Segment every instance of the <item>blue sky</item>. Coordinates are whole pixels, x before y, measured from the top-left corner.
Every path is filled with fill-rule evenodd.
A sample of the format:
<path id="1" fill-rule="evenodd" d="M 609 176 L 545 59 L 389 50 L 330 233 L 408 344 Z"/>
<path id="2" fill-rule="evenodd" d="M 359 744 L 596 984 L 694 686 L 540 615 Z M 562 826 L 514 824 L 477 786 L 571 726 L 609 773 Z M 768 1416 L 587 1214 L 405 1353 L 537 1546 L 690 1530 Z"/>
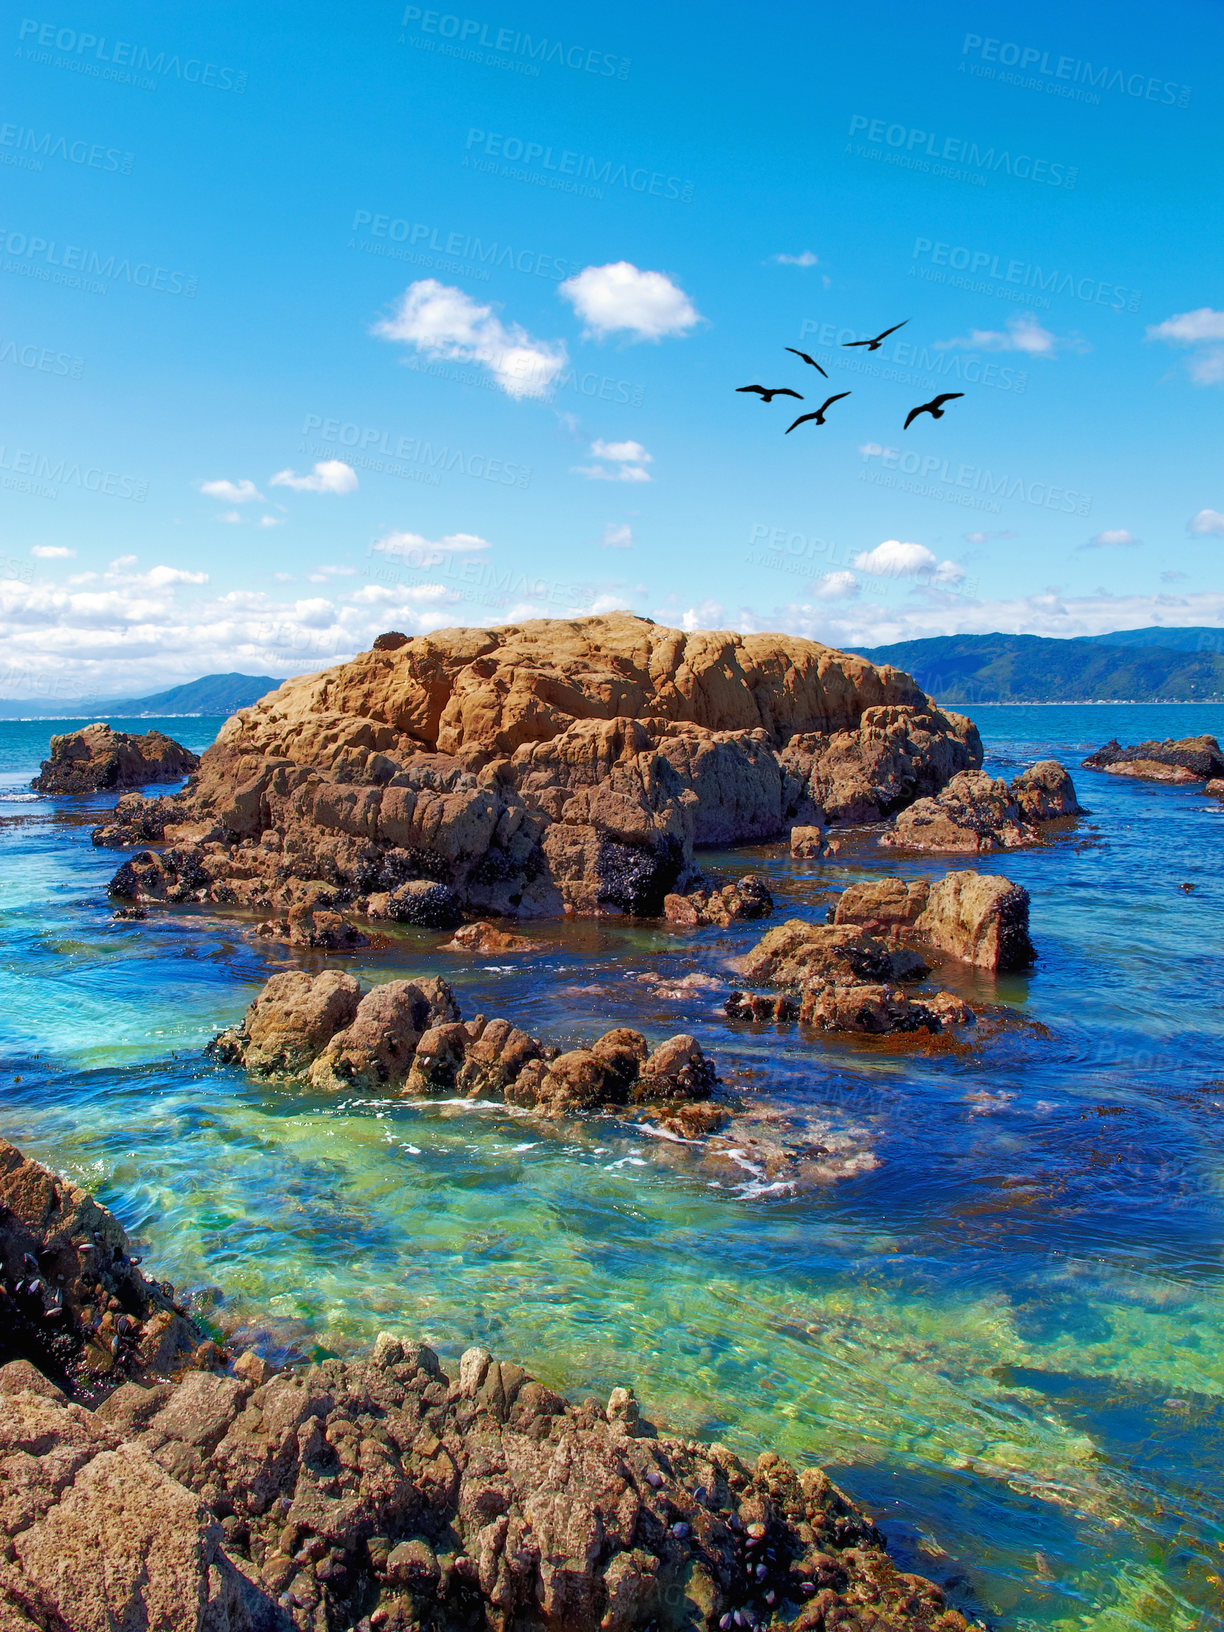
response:
<path id="1" fill-rule="evenodd" d="M 334 7 L 220 4 L 194 16 L 123 3 L 9 13 L 0 144 L 3 426 L 0 695 L 146 689 L 213 670 L 300 673 L 360 650 L 377 633 L 626 607 L 689 627 L 784 628 L 842 645 L 996 628 L 1068 635 L 1149 624 L 1223 623 L 1224 479 L 1218 458 L 1224 329 L 1219 247 L 1222 14 L 1204 3 L 1150 8 L 947 6 L 932 20 L 908 6 L 708 8 L 691 17 L 637 4 L 583 9 L 484 1 L 468 10 L 365 4 L 339 22 Z M 964 397 L 903 430 L 908 409 L 952 389 Z M 801 392 L 766 404 L 734 389 L 749 382 Z M 843 390 L 823 426 L 787 424 Z M 843 344 L 906 321 L 876 352 Z M 828 383 L 785 347 L 807 350 L 829 372 Z"/>

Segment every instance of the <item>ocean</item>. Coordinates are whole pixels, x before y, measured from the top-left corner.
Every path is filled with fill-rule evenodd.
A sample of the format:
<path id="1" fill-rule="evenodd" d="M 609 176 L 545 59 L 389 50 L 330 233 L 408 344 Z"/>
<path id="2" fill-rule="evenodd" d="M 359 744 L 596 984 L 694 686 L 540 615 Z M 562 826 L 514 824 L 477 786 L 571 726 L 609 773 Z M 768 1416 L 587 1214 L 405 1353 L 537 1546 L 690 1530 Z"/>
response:
<path id="1" fill-rule="evenodd" d="M 993 706 L 976 714 L 995 775 L 1054 755 L 1070 768 L 1089 815 L 1071 837 L 977 862 L 1028 887 L 1038 963 L 1022 976 L 959 975 L 956 987 L 989 1012 L 965 1047 L 901 1051 L 876 1040 L 804 1040 L 793 1028 L 737 1029 L 721 1013 L 730 967 L 764 926 L 687 933 L 614 919 L 532 925 L 547 950 L 522 959 L 468 959 L 436 950 L 444 936 L 402 929 L 389 947 L 333 958 L 252 939 L 251 923 L 207 909 L 152 910 L 143 922 L 114 921 L 105 888 L 122 855 L 92 848 L 88 831 L 114 797 L 42 800 L 27 789 L 57 721 L 0 721 L 0 1134 L 97 1194 L 140 1244 L 151 1272 L 189 1290 L 203 1317 L 280 1357 L 349 1352 L 388 1328 L 424 1337 L 448 1360 L 476 1341 L 577 1398 L 628 1382 L 659 1426 L 821 1465 L 880 1522 L 900 1563 L 945 1583 L 956 1606 L 1005 1632 L 1185 1632 L 1224 1624 L 1224 1074 L 1218 956 L 1224 937 L 1224 806 L 1192 788 L 1141 784 L 1079 768 L 1101 742 L 1224 731 L 1224 705 Z M 694 1031 L 735 1095 L 805 1128 L 824 1151 L 825 1183 L 797 1195 L 764 1182 L 748 1148 L 714 1175 L 687 1150 L 613 1117 L 546 1125 L 499 1105 L 337 1100 L 251 1081 L 203 1054 L 210 1035 L 236 1020 L 270 972 L 334 963 L 370 981 L 436 971 L 452 981 L 465 1014 L 505 1015 L 547 1040 L 574 1045 L 621 1023 L 661 1038 Z M 898 858 L 852 830 L 834 858 L 793 862 L 780 844 L 703 857 L 711 871 L 766 874 L 782 915 L 822 919 L 837 890 L 874 873 L 937 877 L 960 860 Z M 220 719 L 140 720 L 202 750 Z"/>

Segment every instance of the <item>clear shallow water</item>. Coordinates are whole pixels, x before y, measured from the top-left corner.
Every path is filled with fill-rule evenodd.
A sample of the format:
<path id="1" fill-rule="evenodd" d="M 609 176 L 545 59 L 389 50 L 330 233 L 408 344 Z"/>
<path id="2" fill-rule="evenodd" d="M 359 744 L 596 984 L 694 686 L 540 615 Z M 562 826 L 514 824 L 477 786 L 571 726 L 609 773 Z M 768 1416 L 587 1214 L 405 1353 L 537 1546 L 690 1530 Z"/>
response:
<path id="1" fill-rule="evenodd" d="M 577 1395 L 631 1380 L 655 1421 L 824 1465 L 881 1521 L 904 1561 L 947 1582 L 960 1606 L 1014 1632 L 1220 1627 L 1224 1536 L 1224 1351 L 1221 1013 L 1216 993 L 1224 901 L 1218 867 L 1224 812 L 1201 794 L 1092 774 L 1077 762 L 1105 739 L 1224 732 L 1224 707 L 1098 706 L 981 709 L 989 767 L 1003 775 L 1052 752 L 1070 766 L 1092 815 L 1074 840 L 982 862 L 1029 887 L 1039 962 L 1030 975 L 961 982 L 975 999 L 1004 1005 L 1017 1023 L 986 1027 L 970 1049 L 919 1055 L 728 1028 L 711 988 L 668 999 L 639 975 L 723 975 L 759 930 L 685 936 L 618 923 L 539 926 L 550 950 L 510 967 L 436 953 L 437 936 L 407 933 L 391 948 L 337 962 L 370 979 L 439 970 L 456 984 L 465 1013 L 503 1013 L 558 1042 L 631 1022 L 655 1037 L 696 1029 L 735 1092 L 808 1118 L 843 1176 L 805 1195 L 768 1194 L 736 1163 L 710 1164 L 614 1120 L 546 1126 L 496 1107 L 343 1103 L 253 1084 L 200 1053 L 275 968 L 326 961 L 249 940 L 241 923 L 193 912 L 113 924 L 103 890 L 120 857 L 90 847 L 91 810 L 114 800 L 0 803 L 0 1132 L 100 1194 L 175 1284 L 220 1289 L 213 1317 L 275 1347 L 348 1349 L 390 1326 L 423 1334 L 448 1356 L 477 1340 Z M 772 847 L 709 859 L 714 866 L 767 870 L 784 913 L 821 918 L 832 893 L 869 872 L 943 873 L 948 862 L 899 866 L 860 834 L 830 863 L 793 863 Z M 0 796 L 29 781 L 55 722 L 0 722 Z M 153 723 L 202 748 L 221 722 L 183 719 Z"/>

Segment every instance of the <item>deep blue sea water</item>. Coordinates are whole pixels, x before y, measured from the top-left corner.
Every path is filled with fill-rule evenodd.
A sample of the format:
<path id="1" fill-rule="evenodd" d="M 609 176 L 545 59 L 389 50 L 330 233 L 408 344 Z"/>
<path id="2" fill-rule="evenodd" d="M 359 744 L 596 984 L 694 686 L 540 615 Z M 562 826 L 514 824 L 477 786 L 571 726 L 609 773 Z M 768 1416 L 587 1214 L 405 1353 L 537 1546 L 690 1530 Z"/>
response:
<path id="1" fill-rule="evenodd" d="M 248 923 L 197 910 L 114 923 L 104 889 L 121 856 L 91 847 L 88 828 L 114 799 L 42 800 L 22 796 L 56 721 L 0 723 L 0 1134 L 97 1192 L 142 1243 L 157 1274 L 200 1290 L 216 1321 L 278 1351 L 348 1350 L 388 1327 L 419 1333 L 450 1357 L 477 1340 L 575 1395 L 630 1382 L 660 1424 L 824 1465 L 882 1523 L 902 1561 L 947 1583 L 958 1606 L 1009 1632 L 1180 1632 L 1224 1625 L 1224 1158 L 1224 1068 L 1219 994 L 1224 806 L 1193 789 L 1135 783 L 1078 768 L 1101 741 L 1224 731 L 1224 708 L 1167 704 L 982 708 L 989 769 L 1004 775 L 1051 753 L 1070 767 L 1090 816 L 1072 838 L 980 861 L 1029 888 L 1038 964 L 1025 976 L 961 978 L 965 993 L 1007 1011 L 965 1050 L 902 1055 L 875 1043 L 805 1042 L 791 1030 L 753 1034 L 727 1026 L 716 986 L 760 928 L 689 935 L 613 921 L 539 926 L 548 951 L 517 963 L 471 962 L 435 950 L 441 937 L 407 931 L 391 948 L 336 961 L 369 979 L 438 970 L 455 983 L 465 1013 L 505 1014 L 553 1041 L 586 1040 L 612 1024 L 633 1023 L 653 1037 L 696 1031 L 732 1087 L 761 1105 L 804 1117 L 829 1150 L 829 1181 L 807 1194 L 777 1194 L 730 1160 L 720 1169 L 614 1119 L 546 1126 L 498 1107 L 329 1101 L 249 1081 L 203 1057 L 209 1035 L 237 1019 L 268 972 L 327 960 L 250 939 Z M 949 861 L 897 862 L 862 832 L 827 862 L 792 862 L 779 845 L 707 858 L 712 868 L 766 871 L 785 914 L 822 918 L 833 892 L 872 872 L 942 875 Z M 148 720 L 197 750 L 213 739 L 219 720 Z"/>

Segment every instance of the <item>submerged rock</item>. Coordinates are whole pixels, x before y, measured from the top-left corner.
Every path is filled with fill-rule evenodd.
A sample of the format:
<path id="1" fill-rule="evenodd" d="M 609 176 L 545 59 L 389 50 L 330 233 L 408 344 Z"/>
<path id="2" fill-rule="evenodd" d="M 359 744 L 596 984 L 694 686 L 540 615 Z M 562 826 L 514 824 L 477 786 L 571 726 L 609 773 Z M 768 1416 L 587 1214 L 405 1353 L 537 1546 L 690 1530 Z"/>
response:
<path id="1" fill-rule="evenodd" d="M 981 762 L 980 739 L 968 719 L 942 711 L 902 672 L 792 636 L 675 631 L 625 613 L 607 617 L 540 621 L 493 630 L 459 629 L 383 644 L 330 671 L 291 681 L 226 723 L 185 793 L 148 808 L 123 805 L 96 832 L 96 843 L 131 845 L 165 841 L 161 858 L 146 850 L 119 870 L 111 889 L 128 898 L 285 911 L 305 898 L 324 908 L 436 927 L 457 925 L 462 914 L 511 918 L 614 912 L 659 916 L 666 900 L 696 884 L 695 847 L 772 839 L 797 825 L 880 820 Z"/>
<path id="2" fill-rule="evenodd" d="M 283 917 L 265 921 L 256 931 L 258 937 L 285 941 L 289 944 L 331 951 L 355 950 L 370 946 L 370 938 L 341 915 L 303 902 L 294 907 Z"/>
<path id="3" fill-rule="evenodd" d="M 444 944 L 441 951 L 487 955 L 496 954 L 509 954 L 524 955 L 546 950 L 546 944 L 515 933 L 500 929 L 486 919 L 461 926 L 450 941 Z"/>
<path id="4" fill-rule="evenodd" d="M 50 757 L 42 763 L 39 774 L 30 785 L 35 791 L 55 795 L 81 794 L 112 789 L 133 789 L 152 783 L 178 781 L 199 767 L 199 757 L 160 731 L 152 730 L 144 734 L 118 732 L 100 721 L 77 731 L 50 737 Z"/>
<path id="5" fill-rule="evenodd" d="M 564 1052 L 531 1037 L 507 1020 L 478 1017 L 464 1024 L 449 984 L 441 978 L 383 983 L 364 994 L 352 976 L 331 969 L 315 976 L 297 970 L 272 977 L 249 1007 L 240 1025 L 219 1034 L 208 1047 L 223 1062 L 241 1064 L 255 1076 L 293 1078 L 325 1091 L 392 1091 L 408 1097 L 455 1093 L 467 1098 L 500 1098 L 550 1117 L 630 1104 L 664 1106 L 709 1098 L 717 1080 L 714 1068 L 691 1035 L 676 1036 L 651 1053 L 642 1034 L 618 1027 L 587 1047 Z"/>
<path id="6" fill-rule="evenodd" d="M 758 874 L 748 874 L 733 883 L 718 889 L 696 888 L 685 894 L 669 894 L 664 901 L 664 915 L 670 922 L 682 927 L 727 926 L 733 922 L 767 917 L 773 912 L 773 897 L 764 880 Z"/>
<path id="7" fill-rule="evenodd" d="M 798 1472 L 769 1451 L 750 1465 L 721 1445 L 664 1436 L 644 1419 L 631 1387 L 573 1405 L 517 1365 L 470 1347 L 449 1375 L 428 1346 L 385 1331 L 365 1356 L 276 1372 L 251 1351 L 234 1356 L 229 1375 L 190 1370 L 164 1382 L 114 1369 L 107 1397 L 71 1398 L 40 1363 L 11 1357 L 7 1327 L 0 1325 L 0 1622 L 7 1632 L 104 1632 L 129 1625 L 185 1632 L 270 1632 L 467 1627 L 474 1632 L 623 1632 L 652 1626 L 755 1627 L 791 1632 L 867 1622 L 903 1632 L 967 1632 L 968 1624 L 933 1583 L 894 1568 L 878 1529 L 815 1467 Z M 59 1223 L 68 1215 L 102 1241 L 123 1240 L 117 1221 L 78 1192 L 43 1221 L 39 1203 L 63 1182 L 0 1143 L 4 1194 L 16 1196 L 34 1253 L 55 1255 Z M 56 1258 L 53 1290 L 66 1293 L 69 1268 Z"/>
<path id="8" fill-rule="evenodd" d="M 897 816 L 890 830 L 881 835 L 878 842 L 883 846 L 913 850 L 983 853 L 1037 843 L 1043 823 L 1084 814 L 1068 772 L 1055 760 L 1046 760 L 1034 765 L 1008 783 L 975 769 L 956 774 L 939 795 L 920 799 Z"/>
<path id="9" fill-rule="evenodd" d="M 1224 778 L 1224 755 L 1215 736 L 1204 734 L 1196 737 L 1148 741 L 1124 748 L 1115 738 L 1081 762 L 1084 766 L 1114 774 L 1164 782 L 1186 783 Z"/>

